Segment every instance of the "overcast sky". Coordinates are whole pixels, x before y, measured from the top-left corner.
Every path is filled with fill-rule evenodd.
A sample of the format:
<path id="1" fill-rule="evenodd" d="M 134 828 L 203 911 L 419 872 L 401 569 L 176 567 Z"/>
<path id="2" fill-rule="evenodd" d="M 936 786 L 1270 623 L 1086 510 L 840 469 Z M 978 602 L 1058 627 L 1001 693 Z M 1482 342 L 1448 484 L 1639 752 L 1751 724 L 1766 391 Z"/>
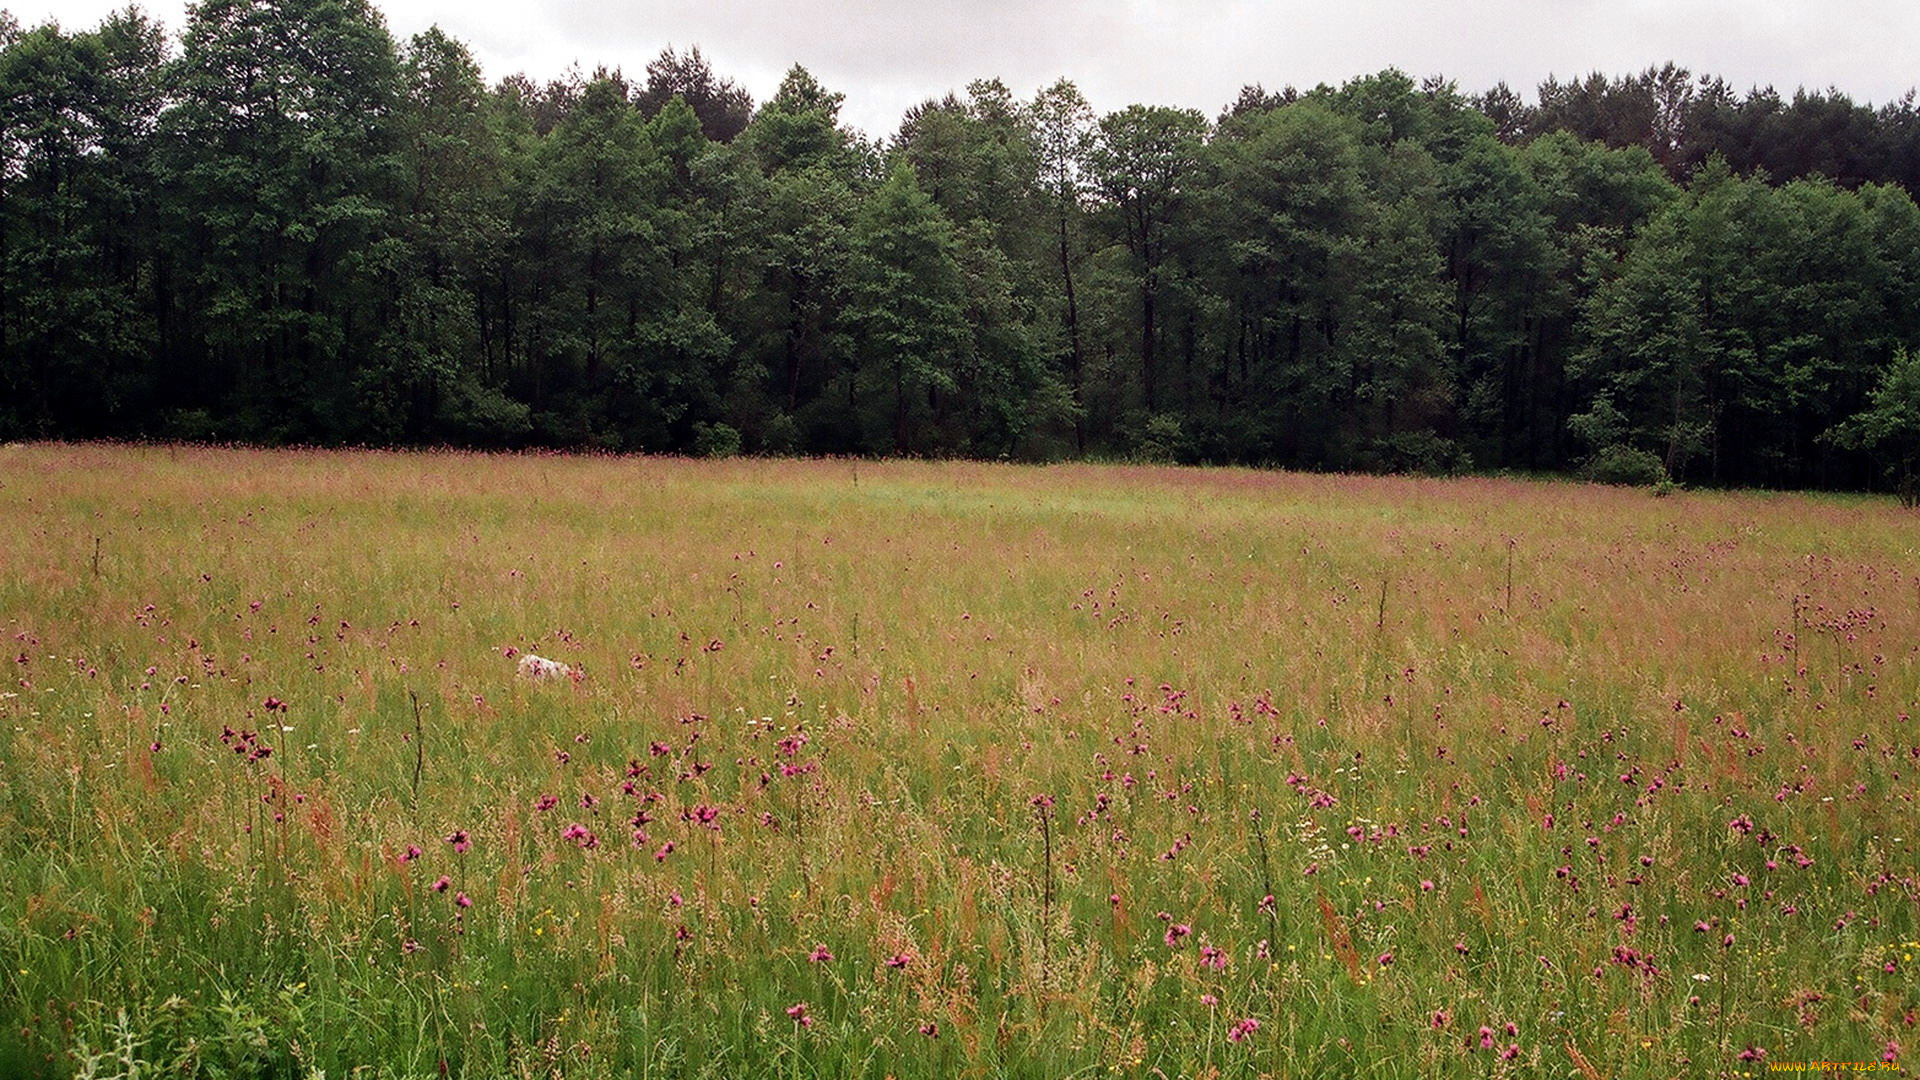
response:
<path id="1" fill-rule="evenodd" d="M 664 46 L 699 46 L 715 68 L 763 101 L 796 61 L 847 98 L 842 119 L 876 137 L 892 134 L 905 108 L 983 77 L 1001 77 L 1022 98 L 1062 76 L 1073 79 L 1101 112 L 1136 102 L 1197 107 L 1212 117 L 1247 83 L 1305 88 L 1395 66 L 1412 75 L 1444 74 L 1470 92 L 1504 81 L 1530 99 L 1543 77 L 1631 73 L 1671 59 L 1696 73 L 1721 74 L 1742 91 L 1754 86 L 1837 88 L 1875 105 L 1900 97 L 1920 80 L 1920 5 L 1908 0 L 1485 0 L 1277 0 L 570 0 L 375 0 L 394 35 L 403 38 L 436 23 L 471 47 L 490 80 L 521 70 L 540 79 L 602 64 L 637 74 Z M 70 30 L 86 29 L 123 3 L 111 0 L 0 0 L 25 25 L 55 18 Z M 148 0 L 145 9 L 177 32 L 184 20 L 184 0 Z"/>

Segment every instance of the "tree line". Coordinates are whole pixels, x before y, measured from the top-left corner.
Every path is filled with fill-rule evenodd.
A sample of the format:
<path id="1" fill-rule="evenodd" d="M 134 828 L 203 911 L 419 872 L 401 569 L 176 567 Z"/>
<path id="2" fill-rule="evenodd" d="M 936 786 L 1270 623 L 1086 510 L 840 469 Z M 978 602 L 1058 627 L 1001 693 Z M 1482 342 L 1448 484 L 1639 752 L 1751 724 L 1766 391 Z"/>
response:
<path id="1" fill-rule="evenodd" d="M 80 33 L 0 16 L 0 437 L 121 437 L 316 444 L 542 446 L 654 452 L 944 455 L 1032 460 L 1087 456 L 1354 470 L 1511 469 L 1733 485 L 1865 487 L 1905 481 L 1920 439 L 1920 115 L 1912 95 L 1874 110 L 1837 93 L 1739 92 L 1671 65 L 1634 76 L 1544 83 L 1531 103 L 1502 85 L 1479 95 L 1391 70 L 1309 90 L 1248 88 L 1219 115 L 1137 104 L 1100 116 L 1067 80 L 1023 100 L 992 79 L 911 109 L 888 137 L 873 142 L 839 121 L 841 98 L 798 66 L 759 104 L 694 51 L 665 51 L 636 79 L 608 69 L 542 84 L 517 75 L 489 85 L 464 45 L 435 29 L 398 43 L 364 0 L 201 0 L 177 39 L 133 8 Z"/>

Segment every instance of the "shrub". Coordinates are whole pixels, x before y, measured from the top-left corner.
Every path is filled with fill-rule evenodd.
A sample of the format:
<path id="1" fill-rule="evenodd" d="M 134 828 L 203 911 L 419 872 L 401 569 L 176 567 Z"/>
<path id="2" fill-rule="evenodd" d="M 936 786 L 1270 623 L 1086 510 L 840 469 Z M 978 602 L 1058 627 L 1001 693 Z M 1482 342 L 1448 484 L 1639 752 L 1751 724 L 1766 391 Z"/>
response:
<path id="1" fill-rule="evenodd" d="M 1371 456 L 1382 472 L 1436 476 L 1456 474 L 1471 469 L 1471 457 L 1453 440 L 1429 431 L 1399 432 L 1373 442 Z"/>
<path id="2" fill-rule="evenodd" d="M 1615 444 L 1603 448 L 1590 459 L 1580 472 L 1584 478 L 1599 483 L 1627 486 L 1654 486 L 1671 480 L 1661 458 L 1651 452 L 1624 445 Z"/>
<path id="3" fill-rule="evenodd" d="M 696 456 L 710 458 L 727 458 L 739 455 L 742 448 L 742 437 L 740 432 L 729 424 L 697 422 L 694 426 L 693 451 Z"/>
<path id="4" fill-rule="evenodd" d="M 1136 425 L 1131 425 L 1130 440 L 1133 458 L 1138 461 L 1157 464 L 1190 463 L 1196 459 L 1194 441 L 1187 433 L 1180 417 L 1171 413 L 1147 413 Z"/>

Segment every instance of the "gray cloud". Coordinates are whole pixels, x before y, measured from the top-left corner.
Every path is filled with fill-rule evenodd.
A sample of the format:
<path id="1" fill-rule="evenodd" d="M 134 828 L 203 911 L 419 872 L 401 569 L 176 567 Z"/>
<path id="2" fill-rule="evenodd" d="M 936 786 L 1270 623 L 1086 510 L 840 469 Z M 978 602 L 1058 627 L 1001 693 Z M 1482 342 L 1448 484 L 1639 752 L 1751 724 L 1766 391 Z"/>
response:
<path id="1" fill-rule="evenodd" d="M 1441 73 L 1473 91 L 1504 81 L 1526 94 L 1550 73 L 1567 79 L 1595 70 L 1622 75 L 1671 60 L 1696 72 L 1722 75 L 1742 91 L 1754 85 L 1836 87 L 1876 104 L 1897 98 L 1920 80 L 1910 46 L 1920 38 L 1920 6 L 1883 0 L 1838 0 L 1820 4 L 1782 0 L 1463 0 L 1445 5 L 1409 0 L 960 0 L 903 4 L 881 0 L 548 0 L 532 4 L 506 0 L 381 0 L 391 29 L 404 37 L 436 22 L 471 46 L 493 78 L 521 69 L 541 78 L 602 64 L 638 73 L 665 45 L 699 45 L 718 69 L 764 99 L 796 61 L 848 98 L 843 118 L 877 137 L 891 133 L 905 108 L 983 77 L 998 77 L 1023 96 L 1063 75 L 1076 81 L 1099 109 L 1137 102 L 1189 106 L 1214 114 L 1247 83 L 1309 87 L 1395 66 L 1417 77 Z M 26 23 L 54 16 L 74 28 L 90 25 L 123 0 L 2 0 Z M 177 29 L 181 0 L 163 0 L 148 9 Z"/>

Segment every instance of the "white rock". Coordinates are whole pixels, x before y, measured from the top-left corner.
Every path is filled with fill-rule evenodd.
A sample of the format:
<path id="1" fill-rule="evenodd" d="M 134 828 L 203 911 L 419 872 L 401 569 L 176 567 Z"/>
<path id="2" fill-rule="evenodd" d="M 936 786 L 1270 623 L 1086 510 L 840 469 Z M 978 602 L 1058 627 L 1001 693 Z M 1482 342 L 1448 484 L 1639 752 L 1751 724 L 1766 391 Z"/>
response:
<path id="1" fill-rule="evenodd" d="M 579 678 L 578 669 L 560 662 L 532 654 L 528 654 L 521 657 L 518 663 L 518 673 L 521 677 L 533 679 L 562 678 Z"/>

